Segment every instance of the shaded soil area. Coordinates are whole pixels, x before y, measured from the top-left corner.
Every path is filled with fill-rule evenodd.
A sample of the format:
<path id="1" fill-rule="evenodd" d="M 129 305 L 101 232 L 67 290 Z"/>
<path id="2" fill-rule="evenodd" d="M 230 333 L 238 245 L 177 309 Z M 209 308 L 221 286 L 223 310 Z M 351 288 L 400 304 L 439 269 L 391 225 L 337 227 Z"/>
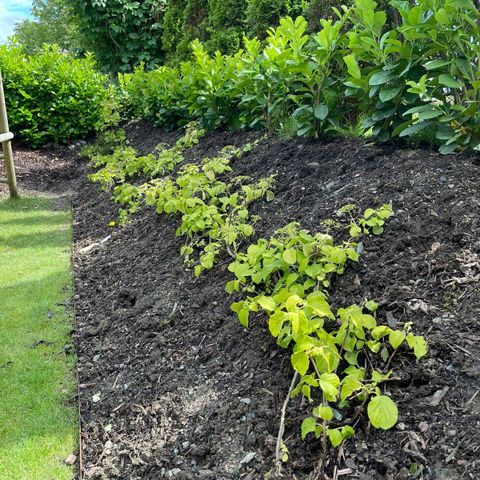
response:
<path id="1" fill-rule="evenodd" d="M 64 190 L 76 176 L 76 168 L 74 158 L 74 150 L 66 147 L 44 148 L 36 150 L 31 150 L 15 143 L 13 147 L 14 161 L 18 186 L 21 191 L 26 194 L 33 192 L 58 192 Z M 0 183 L 0 196 L 8 195 L 8 185 Z M 0 160 L 0 178 L 5 179 L 6 175 L 3 162 L 4 161 Z"/>
<path id="2" fill-rule="evenodd" d="M 271 338 L 263 317 L 257 317 L 248 330 L 243 329 L 229 307 L 232 300 L 223 289 L 230 278 L 225 257 L 213 270 L 197 279 L 183 264 L 178 252 L 182 241 L 174 235 L 179 218 L 160 216 L 148 209 L 141 212 L 125 228 L 109 228 L 108 223 L 116 218 L 117 207 L 109 200 L 109 195 L 87 181 L 85 165 L 79 174 L 74 203 L 75 278 L 84 470 L 85 479 L 268 479 L 272 470 L 281 408 L 293 377 L 288 351 L 280 349 Z M 475 350 L 480 340 L 480 193 L 480 163 L 477 156 L 444 157 L 424 150 L 395 150 L 348 140 L 328 141 L 267 139 L 234 164 L 234 174 L 258 177 L 276 173 L 276 199 L 271 203 L 256 202 L 253 211 L 262 218 L 256 225 L 257 236 L 267 237 L 292 220 L 315 232 L 321 230 L 321 220 L 334 217 L 336 209 L 350 202 L 365 208 L 392 202 L 395 213 L 382 236 L 365 239 L 361 261 L 335 280 L 330 299 L 335 306 L 346 306 L 367 298 L 379 301 L 378 320 L 393 325 L 413 321 L 415 332 L 426 336 L 430 348 L 428 356 L 418 363 L 410 355 L 398 355 L 392 365 L 399 380 L 388 384 L 388 392 L 399 405 L 399 424 L 390 431 L 375 431 L 362 421 L 356 426 L 357 435 L 325 459 L 319 440 L 300 441 L 299 426 L 310 407 L 298 399 L 289 401 L 284 439 L 289 451 L 283 479 L 349 478 L 366 480 L 411 478 L 439 480 L 480 479 L 480 368 Z M 228 144 L 243 144 L 255 135 L 213 132 L 185 154 L 187 161 L 196 161 Z M 176 137 L 145 125 L 127 127 L 133 145 L 145 152 L 161 141 L 172 142 Z"/>

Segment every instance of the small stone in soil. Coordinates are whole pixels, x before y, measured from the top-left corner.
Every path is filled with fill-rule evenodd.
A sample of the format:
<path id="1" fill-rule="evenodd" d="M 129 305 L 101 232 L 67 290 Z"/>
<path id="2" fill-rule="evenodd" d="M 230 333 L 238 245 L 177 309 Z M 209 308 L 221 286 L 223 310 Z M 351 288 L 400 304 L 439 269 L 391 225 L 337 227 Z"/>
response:
<path id="1" fill-rule="evenodd" d="M 69 455 L 69 456 L 65 458 L 64 463 L 67 465 L 74 465 L 76 463 L 77 459 L 76 455 L 72 454 Z"/>
<path id="2" fill-rule="evenodd" d="M 256 455 L 256 453 L 254 452 L 250 452 L 246 454 L 240 462 L 240 464 L 248 464 Z"/>
<path id="3" fill-rule="evenodd" d="M 429 430 L 429 426 L 427 422 L 420 422 L 418 426 L 420 431 L 420 432 L 424 433 Z"/>
<path id="4" fill-rule="evenodd" d="M 170 478 L 174 478 L 180 474 L 182 472 L 181 469 L 177 468 L 175 468 L 173 469 L 168 471 L 167 474 Z"/>

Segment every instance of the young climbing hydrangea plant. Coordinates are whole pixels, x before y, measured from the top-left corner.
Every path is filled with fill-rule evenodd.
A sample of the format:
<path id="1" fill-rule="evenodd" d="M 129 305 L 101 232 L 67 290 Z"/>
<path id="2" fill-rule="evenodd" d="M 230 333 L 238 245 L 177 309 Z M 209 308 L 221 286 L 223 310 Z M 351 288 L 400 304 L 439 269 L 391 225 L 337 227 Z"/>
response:
<path id="1" fill-rule="evenodd" d="M 397 422 L 398 408 L 390 397 L 382 393 L 380 385 L 391 377 L 390 361 L 394 353 L 402 346 L 412 350 L 418 360 L 427 353 L 425 338 L 412 334 L 410 322 L 397 330 L 378 324 L 375 314 L 378 305 L 372 300 L 360 305 L 351 305 L 333 312 L 327 299 L 331 276 L 343 274 L 349 261 L 357 262 L 359 257 L 357 240 L 363 235 L 383 233 L 383 224 L 394 214 L 388 204 L 376 210 L 368 208 L 358 220 L 353 217 L 353 205 L 343 209 L 341 213 L 350 215 L 351 222 L 348 228 L 351 239 L 337 245 L 331 235 L 323 233 L 311 234 L 294 222 L 277 231 L 269 240 L 261 239 L 255 244 L 249 246 L 246 252 L 238 254 L 228 268 L 236 277 L 225 286 L 228 293 L 242 292 L 245 298 L 232 304 L 232 310 L 236 312 L 242 325 L 248 326 L 250 312 L 264 311 L 267 316 L 269 331 L 282 348 L 292 347 L 291 364 L 299 380 L 291 394 L 292 398 L 301 393 L 313 406 L 311 415 L 304 419 L 301 426 L 302 439 L 311 434 L 322 438 L 323 446 L 327 450 L 327 438 L 335 448 L 345 439 L 354 435 L 353 423 L 357 415 L 350 416 L 354 403 L 366 404 L 369 421 L 376 428 L 389 429 Z M 378 354 L 383 362 L 383 368 L 373 368 L 372 356 Z"/>
<path id="2" fill-rule="evenodd" d="M 231 162 L 252 150 L 263 138 L 240 147 L 226 146 L 216 156 L 204 159 L 198 163 L 184 163 L 184 150 L 196 144 L 206 132 L 193 123 L 187 126 L 185 133 L 171 148 L 161 145 L 156 148 L 156 152 L 139 157 L 135 149 L 122 145 L 99 152 L 90 151 L 91 164 L 100 169 L 89 176 L 92 181 L 99 182 L 104 190 L 113 190 L 113 200 L 123 206 L 119 214 L 119 223 L 123 224 L 144 206 L 154 207 L 158 214 L 181 215 L 181 222 L 176 232 L 178 236 L 184 236 L 188 239 L 180 251 L 187 265 L 195 265 L 194 272 L 197 277 L 205 270 L 212 269 L 221 251 L 226 250 L 233 258 L 241 241 L 253 235 L 256 218 L 249 215 L 249 204 L 262 198 L 273 200 L 273 176 L 254 181 L 248 176 L 231 176 L 232 170 Z"/>
<path id="3" fill-rule="evenodd" d="M 157 145 L 154 152 L 140 157 L 134 148 L 125 145 L 124 140 L 114 147 L 112 153 L 98 152 L 85 152 L 94 167 L 99 169 L 88 177 L 94 182 L 99 182 L 104 190 L 110 190 L 115 184 L 124 182 L 128 179 L 139 175 L 143 175 L 153 178 L 173 171 L 177 165 L 183 161 L 183 151 L 195 145 L 205 134 L 205 129 L 199 129 L 195 121 L 186 126 L 185 134 L 170 148 L 162 144 Z"/>

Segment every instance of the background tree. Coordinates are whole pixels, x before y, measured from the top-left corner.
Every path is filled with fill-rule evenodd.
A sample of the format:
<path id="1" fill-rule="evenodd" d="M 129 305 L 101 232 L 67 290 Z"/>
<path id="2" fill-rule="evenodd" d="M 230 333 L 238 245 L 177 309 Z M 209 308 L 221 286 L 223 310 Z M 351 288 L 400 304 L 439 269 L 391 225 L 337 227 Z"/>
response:
<path id="1" fill-rule="evenodd" d="M 70 3 L 64 0 L 33 0 L 32 9 L 32 13 L 33 19 L 26 19 L 17 24 L 14 31 L 17 41 L 23 45 L 25 52 L 31 54 L 38 53 L 42 48 L 44 44 L 57 44 L 62 49 L 67 51 L 74 52 L 81 49 L 83 41 L 78 26 L 78 19 Z"/>
<path id="2" fill-rule="evenodd" d="M 83 35 L 86 48 L 94 52 L 99 63 L 105 66 L 107 70 L 118 71 L 128 71 L 143 61 L 149 69 L 164 62 L 161 38 L 163 28 L 162 21 L 165 9 L 164 1 L 154 0 L 133 1 L 129 0 L 87 0 L 83 1 L 71 0 L 64 0 L 74 7 L 79 23 L 80 30 Z"/>

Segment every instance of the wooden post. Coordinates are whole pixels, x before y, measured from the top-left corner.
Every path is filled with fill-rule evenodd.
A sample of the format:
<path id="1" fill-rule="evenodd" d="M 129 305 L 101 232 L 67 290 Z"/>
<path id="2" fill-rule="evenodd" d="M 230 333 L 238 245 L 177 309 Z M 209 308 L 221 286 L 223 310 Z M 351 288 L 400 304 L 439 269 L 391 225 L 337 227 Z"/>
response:
<path id="1" fill-rule="evenodd" d="M 0 73 L 0 137 L 3 153 L 3 157 L 10 194 L 10 198 L 17 198 L 18 194 L 12 148 L 11 144 L 11 140 L 14 136 L 10 134 L 7 114 L 6 105 L 3 87 L 3 82 L 1 72 Z"/>

